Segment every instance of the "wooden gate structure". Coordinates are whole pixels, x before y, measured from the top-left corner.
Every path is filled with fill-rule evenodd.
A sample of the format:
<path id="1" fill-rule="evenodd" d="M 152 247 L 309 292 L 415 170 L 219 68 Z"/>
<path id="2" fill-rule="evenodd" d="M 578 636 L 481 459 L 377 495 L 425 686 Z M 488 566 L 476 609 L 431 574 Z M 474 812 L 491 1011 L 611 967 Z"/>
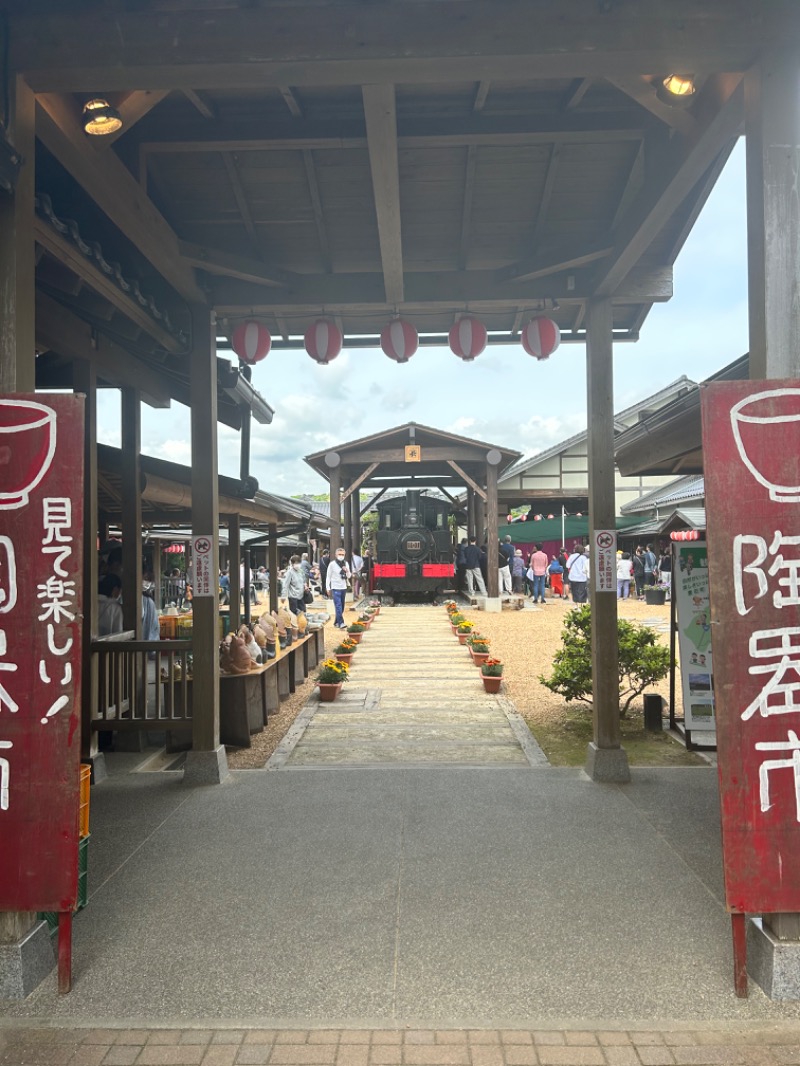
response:
<path id="1" fill-rule="evenodd" d="M 86 473 L 93 478 L 97 383 L 123 389 L 123 451 L 134 486 L 140 403 L 189 402 L 192 413 L 192 523 L 218 548 L 217 422 L 242 426 L 241 406 L 255 403 L 244 382 L 219 381 L 217 338 L 248 318 L 265 322 L 283 347 L 302 348 L 303 333 L 320 317 L 337 323 L 348 347 L 375 345 L 380 331 L 398 315 L 416 327 L 424 344 L 440 343 L 457 318 L 471 312 L 485 321 L 491 342 L 512 342 L 530 317 L 545 312 L 587 350 L 591 528 L 614 528 L 613 342 L 636 339 L 651 306 L 672 296 L 672 266 L 739 135 L 747 137 L 751 377 L 789 377 L 797 373 L 800 307 L 797 300 L 800 209 L 794 192 L 800 167 L 800 7 L 790 0 L 399 0 L 372 5 L 352 0 L 143 0 L 67 6 L 59 0 L 0 0 L 3 22 L 0 175 L 0 394 L 65 384 L 87 395 Z M 595 731 L 586 768 L 596 780 L 626 780 L 628 772 L 617 721 L 616 596 L 598 591 L 594 604 Z M 194 743 L 186 778 L 218 781 L 224 774 L 216 678 L 216 603 L 196 603 Z M 89 100 L 105 102 L 92 108 L 121 126 L 103 137 L 83 132 Z"/>

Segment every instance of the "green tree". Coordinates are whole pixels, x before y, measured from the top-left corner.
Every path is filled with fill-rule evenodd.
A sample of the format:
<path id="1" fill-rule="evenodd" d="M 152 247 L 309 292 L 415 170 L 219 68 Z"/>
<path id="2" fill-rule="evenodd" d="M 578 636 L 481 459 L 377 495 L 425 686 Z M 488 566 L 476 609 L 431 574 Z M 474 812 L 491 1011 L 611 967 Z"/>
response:
<path id="1" fill-rule="evenodd" d="M 663 679 L 669 671 L 670 661 L 669 650 L 659 643 L 655 630 L 618 618 L 619 692 L 620 717 L 624 719 L 631 703 L 649 686 Z M 550 676 L 540 675 L 539 681 L 549 689 L 565 698 L 567 702 L 580 701 L 592 705 L 591 632 L 592 614 L 589 604 L 570 610 L 565 617 L 565 627 L 562 633 L 562 646 L 553 658 L 553 669 Z"/>

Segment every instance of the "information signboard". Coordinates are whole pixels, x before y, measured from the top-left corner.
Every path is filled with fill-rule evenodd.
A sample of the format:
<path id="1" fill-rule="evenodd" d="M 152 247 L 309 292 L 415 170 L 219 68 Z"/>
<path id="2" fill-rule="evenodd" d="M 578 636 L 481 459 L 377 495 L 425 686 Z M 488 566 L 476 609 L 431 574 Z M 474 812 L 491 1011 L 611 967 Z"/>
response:
<path id="1" fill-rule="evenodd" d="M 83 524 L 83 398 L 16 394 L 0 398 L 0 843 L 0 911 L 72 911 L 77 901 L 78 812 L 79 808 L 81 633 Z"/>
<path id="2" fill-rule="evenodd" d="M 593 587 L 596 592 L 617 592 L 617 577 L 616 573 L 617 559 L 616 555 L 617 547 L 616 530 L 594 530 L 592 537 L 593 551 L 592 566 Z"/>
<path id="3" fill-rule="evenodd" d="M 714 671 L 726 900 L 729 910 L 746 913 L 800 912 L 800 463 L 800 390 L 796 381 L 744 381 L 712 384 L 701 391 L 707 525 L 711 590 L 711 623 L 714 628 Z"/>
<path id="4" fill-rule="evenodd" d="M 674 564 L 672 578 L 672 593 L 676 601 L 685 730 L 711 732 L 716 729 L 713 686 L 714 681 L 707 545 L 703 542 L 674 543 Z"/>
<path id="5" fill-rule="evenodd" d="M 213 553 L 213 539 L 211 535 L 195 535 L 192 540 L 193 573 L 194 577 L 193 596 L 198 597 L 209 597 L 218 595 L 219 580 L 218 565 Z"/>

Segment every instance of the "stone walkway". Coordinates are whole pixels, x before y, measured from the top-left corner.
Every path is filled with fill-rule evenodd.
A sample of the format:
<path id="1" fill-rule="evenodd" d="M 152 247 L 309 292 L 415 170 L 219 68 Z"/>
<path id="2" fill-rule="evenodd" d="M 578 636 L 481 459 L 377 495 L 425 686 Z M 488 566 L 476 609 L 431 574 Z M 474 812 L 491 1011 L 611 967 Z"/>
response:
<path id="1" fill-rule="evenodd" d="M 515 767 L 546 764 L 546 759 L 506 697 L 487 695 L 467 650 L 453 636 L 442 608 L 384 608 L 365 635 L 354 657 L 351 675 L 335 703 L 325 704 L 314 698 L 270 763 L 270 769 L 292 769 L 325 766 L 415 767 L 434 764 L 477 767 Z"/>
<path id="2" fill-rule="evenodd" d="M 669 1030 L 495 1030 L 489 1029 L 383 1030 L 152 1029 L 0 1029 L 0 1066 L 262 1066 L 500 1066 L 702 1066 L 706 1064 L 787 1064 L 800 1062 L 800 1028 L 779 1026 L 774 1028 Z"/>

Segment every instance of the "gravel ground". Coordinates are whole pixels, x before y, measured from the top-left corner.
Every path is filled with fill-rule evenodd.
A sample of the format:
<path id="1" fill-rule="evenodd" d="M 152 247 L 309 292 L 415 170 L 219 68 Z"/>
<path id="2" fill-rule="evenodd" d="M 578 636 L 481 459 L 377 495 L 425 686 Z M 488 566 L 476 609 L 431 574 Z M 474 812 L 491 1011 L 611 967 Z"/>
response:
<path id="1" fill-rule="evenodd" d="M 552 693 L 538 681 L 538 675 L 549 670 L 553 655 L 559 646 L 565 613 L 573 606 L 570 601 L 548 600 L 545 608 L 517 610 L 504 609 L 501 614 L 488 614 L 465 607 L 464 611 L 492 641 L 492 655 L 504 660 L 504 690 L 534 731 L 537 723 L 562 718 L 567 705 L 562 698 Z M 268 727 L 252 737 L 252 748 L 227 748 L 230 769 L 253 769 L 263 767 L 315 689 L 312 674 L 290 697 L 281 703 L 280 711 L 270 716 Z M 654 606 L 627 599 L 620 606 L 620 616 L 640 623 L 669 626 L 669 605 Z M 395 609 L 424 611 L 434 625 L 447 626 L 444 608 L 410 607 Z M 340 641 L 340 634 L 329 623 L 325 635 L 326 654 Z M 651 690 L 659 692 L 668 701 L 670 684 L 667 679 Z M 629 715 L 641 710 L 640 699 L 632 705 Z M 681 715 L 680 689 L 678 685 L 676 712 Z M 667 632 L 659 635 L 667 645 L 669 637 Z"/>

